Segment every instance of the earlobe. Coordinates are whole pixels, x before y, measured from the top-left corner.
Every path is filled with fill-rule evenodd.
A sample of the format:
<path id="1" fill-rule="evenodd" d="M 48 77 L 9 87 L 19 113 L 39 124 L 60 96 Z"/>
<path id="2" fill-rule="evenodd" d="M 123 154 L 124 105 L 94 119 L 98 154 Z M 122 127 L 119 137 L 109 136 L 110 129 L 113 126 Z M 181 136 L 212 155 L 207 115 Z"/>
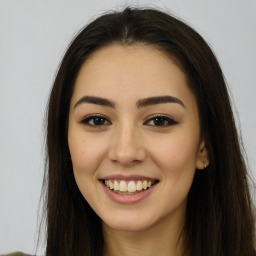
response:
<path id="1" fill-rule="evenodd" d="M 197 155 L 196 165 L 196 169 L 201 170 L 206 169 L 209 165 L 209 157 L 208 150 L 205 145 L 205 143 L 203 140 L 200 144 L 200 145 Z"/>

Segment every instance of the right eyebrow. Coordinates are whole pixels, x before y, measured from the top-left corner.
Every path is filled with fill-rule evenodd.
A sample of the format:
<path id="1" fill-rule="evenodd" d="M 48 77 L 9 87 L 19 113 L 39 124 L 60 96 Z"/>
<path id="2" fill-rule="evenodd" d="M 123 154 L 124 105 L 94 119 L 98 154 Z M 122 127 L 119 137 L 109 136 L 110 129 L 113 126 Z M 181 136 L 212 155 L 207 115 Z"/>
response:
<path id="1" fill-rule="evenodd" d="M 78 100 L 74 106 L 74 108 L 75 108 L 79 105 L 83 103 L 89 103 L 99 105 L 106 106 L 108 107 L 115 108 L 115 104 L 114 102 L 104 98 L 92 96 L 84 96 Z"/>

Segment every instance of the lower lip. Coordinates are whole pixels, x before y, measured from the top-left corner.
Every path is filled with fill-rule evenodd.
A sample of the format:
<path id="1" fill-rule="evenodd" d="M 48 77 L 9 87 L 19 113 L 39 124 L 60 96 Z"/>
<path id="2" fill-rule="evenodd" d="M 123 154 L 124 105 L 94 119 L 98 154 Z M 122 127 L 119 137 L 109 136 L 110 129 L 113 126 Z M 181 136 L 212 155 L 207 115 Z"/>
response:
<path id="1" fill-rule="evenodd" d="M 125 204 L 131 204 L 139 202 L 143 200 L 149 196 L 157 185 L 157 184 L 154 185 L 148 189 L 135 194 L 131 195 L 120 194 L 116 193 L 107 187 L 106 185 L 101 182 L 102 185 L 106 193 L 111 200 L 118 203 Z"/>

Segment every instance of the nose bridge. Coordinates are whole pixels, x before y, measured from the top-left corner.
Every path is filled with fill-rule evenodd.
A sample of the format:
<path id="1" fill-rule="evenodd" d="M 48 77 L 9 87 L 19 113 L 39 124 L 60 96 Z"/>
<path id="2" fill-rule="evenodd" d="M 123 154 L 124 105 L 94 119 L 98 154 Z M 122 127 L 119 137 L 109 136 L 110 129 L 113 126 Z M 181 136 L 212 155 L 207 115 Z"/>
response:
<path id="1" fill-rule="evenodd" d="M 128 165 L 135 162 L 142 161 L 145 157 L 145 149 L 144 151 L 142 140 L 140 135 L 139 137 L 139 133 L 138 129 L 134 123 L 128 120 L 125 120 L 117 125 L 115 130 L 113 133 L 113 139 L 111 143 L 109 155 L 111 159 L 123 165 Z"/>

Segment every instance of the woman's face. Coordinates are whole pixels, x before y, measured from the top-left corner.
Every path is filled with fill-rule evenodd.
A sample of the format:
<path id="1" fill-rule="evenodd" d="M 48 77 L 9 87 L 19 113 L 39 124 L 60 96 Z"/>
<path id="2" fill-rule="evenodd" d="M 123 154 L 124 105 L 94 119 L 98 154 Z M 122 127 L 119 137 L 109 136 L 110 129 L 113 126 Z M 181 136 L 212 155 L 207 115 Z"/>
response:
<path id="1" fill-rule="evenodd" d="M 204 147 L 204 142 L 200 140 L 199 116 L 195 97 L 188 88 L 185 75 L 177 65 L 163 53 L 150 46 L 138 45 L 129 46 L 111 45 L 98 50 L 83 64 L 77 78 L 71 100 L 69 117 L 68 140 L 75 179 L 82 194 L 93 209 L 108 227 L 119 230 L 134 231 L 141 231 L 160 223 L 183 222 L 186 209 L 186 199 L 194 177 L 195 169 L 203 169 L 207 159 L 207 153 Z"/>

